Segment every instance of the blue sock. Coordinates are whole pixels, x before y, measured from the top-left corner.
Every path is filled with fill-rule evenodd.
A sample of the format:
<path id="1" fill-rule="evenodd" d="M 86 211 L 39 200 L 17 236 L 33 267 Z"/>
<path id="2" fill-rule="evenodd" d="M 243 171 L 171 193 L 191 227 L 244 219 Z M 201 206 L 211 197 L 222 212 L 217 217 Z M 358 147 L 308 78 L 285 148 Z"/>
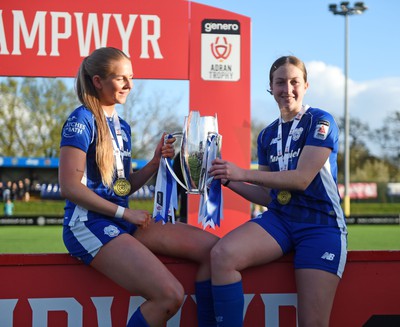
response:
<path id="1" fill-rule="evenodd" d="M 226 285 L 213 285 L 212 289 L 214 300 L 214 306 L 217 324 L 218 327 L 242 327 L 243 323 L 244 297 L 242 283 L 241 281 L 235 283 Z"/>
<path id="2" fill-rule="evenodd" d="M 150 327 L 149 325 L 144 318 L 141 312 L 140 307 L 138 307 L 138 308 L 134 313 L 130 319 L 128 323 L 127 327 Z"/>
<path id="3" fill-rule="evenodd" d="M 195 292 L 197 305 L 198 327 L 215 327 L 217 326 L 215 318 L 212 289 L 211 280 L 206 280 L 208 281 L 196 282 L 195 287 Z"/>

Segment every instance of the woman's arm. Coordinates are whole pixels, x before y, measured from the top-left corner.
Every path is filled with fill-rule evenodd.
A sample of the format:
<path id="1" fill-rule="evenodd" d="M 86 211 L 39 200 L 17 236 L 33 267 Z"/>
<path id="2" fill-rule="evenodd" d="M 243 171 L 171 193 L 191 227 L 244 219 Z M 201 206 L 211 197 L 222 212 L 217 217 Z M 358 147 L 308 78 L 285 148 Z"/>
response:
<path id="1" fill-rule="evenodd" d="M 174 158 L 174 150 L 173 143 L 175 142 L 175 138 L 171 138 L 166 140 L 164 145 L 164 137 L 166 134 L 164 133 L 160 141 L 157 146 L 153 157 L 143 168 L 136 172 L 130 171 L 129 180 L 131 184 L 131 193 L 135 192 L 143 186 L 158 170 L 161 158 Z"/>
<path id="2" fill-rule="evenodd" d="M 244 182 L 236 181 L 229 180 L 229 183 L 227 187 L 247 200 L 253 203 L 263 206 L 267 206 L 271 200 L 270 195 L 270 188 Z M 269 171 L 269 167 L 265 166 L 259 166 L 259 170 L 265 171 Z M 227 180 L 222 180 L 223 183 L 226 183 Z"/>
<path id="3" fill-rule="evenodd" d="M 217 159 L 213 162 L 213 166 L 211 170 L 212 174 L 215 178 L 231 180 L 230 187 L 246 198 L 250 197 L 252 191 L 249 187 L 239 186 L 233 181 L 240 182 L 244 182 L 272 189 L 304 190 L 307 188 L 328 159 L 331 152 L 330 148 L 311 146 L 305 146 L 301 153 L 296 170 L 291 170 L 275 172 L 268 171 L 264 169 L 258 170 L 252 170 L 240 168 L 233 163 L 221 159 Z"/>
<path id="4" fill-rule="evenodd" d="M 84 174 L 86 162 L 86 153 L 77 148 L 69 146 L 65 146 L 60 148 L 59 181 L 62 198 L 63 197 L 80 206 L 88 210 L 96 212 L 107 216 L 114 217 L 119 206 L 116 204 L 101 197 L 91 190 L 85 185 L 81 183 L 82 178 Z M 151 214 L 145 210 L 132 210 L 125 207 L 122 218 L 132 223 L 145 228 L 151 220 Z"/>
<path id="5" fill-rule="evenodd" d="M 82 207 L 105 215 L 113 217 L 115 214 L 118 206 L 101 197 L 91 190 L 85 185 L 81 183 L 82 178 L 84 174 L 86 162 L 86 153 L 83 151 L 77 148 L 69 146 L 63 146 L 60 150 L 59 179 L 61 192 L 61 196 Z"/>

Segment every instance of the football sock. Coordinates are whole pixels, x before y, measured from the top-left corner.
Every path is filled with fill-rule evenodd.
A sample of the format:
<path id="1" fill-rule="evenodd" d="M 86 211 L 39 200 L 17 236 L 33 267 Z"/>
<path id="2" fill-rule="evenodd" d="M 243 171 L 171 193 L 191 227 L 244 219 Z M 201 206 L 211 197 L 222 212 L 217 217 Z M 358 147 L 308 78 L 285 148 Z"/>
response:
<path id="1" fill-rule="evenodd" d="M 217 325 L 215 318 L 213 299 L 211 280 L 206 280 L 208 281 L 196 282 L 195 287 L 195 292 L 197 305 L 198 327 L 216 327 Z"/>
<path id="2" fill-rule="evenodd" d="M 223 285 L 213 285 L 212 289 L 214 300 L 214 306 L 216 319 L 218 327 L 242 327 L 243 323 L 244 297 L 242 283 L 242 281 L 231 284 Z"/>
<path id="3" fill-rule="evenodd" d="M 130 319 L 128 323 L 127 327 L 150 327 L 144 318 L 139 307 L 134 313 Z"/>

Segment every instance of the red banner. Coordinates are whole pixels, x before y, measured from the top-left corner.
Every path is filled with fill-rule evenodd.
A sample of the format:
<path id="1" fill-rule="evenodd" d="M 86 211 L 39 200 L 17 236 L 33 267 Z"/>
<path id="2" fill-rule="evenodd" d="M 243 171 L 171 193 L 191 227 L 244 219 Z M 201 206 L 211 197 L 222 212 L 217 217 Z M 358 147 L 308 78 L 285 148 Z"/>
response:
<path id="1" fill-rule="evenodd" d="M 349 193 L 350 199 L 374 199 L 378 197 L 377 184 L 375 183 L 350 183 L 349 186 Z M 343 198 L 344 196 L 344 185 L 342 184 L 338 184 L 338 188 L 340 196 Z"/>
<path id="2" fill-rule="evenodd" d="M 95 49 L 104 46 L 113 46 L 121 49 L 131 57 L 133 62 L 135 78 L 149 78 L 188 79 L 189 2 L 184 0 L 172 1 L 120 0 L 117 7 L 113 1 L 103 0 L 90 1 L 84 0 L 57 1 L 51 0 L 16 0 L 12 1 L 2 1 L 0 12 L 0 76 L 35 76 L 74 77 L 82 60 Z"/>

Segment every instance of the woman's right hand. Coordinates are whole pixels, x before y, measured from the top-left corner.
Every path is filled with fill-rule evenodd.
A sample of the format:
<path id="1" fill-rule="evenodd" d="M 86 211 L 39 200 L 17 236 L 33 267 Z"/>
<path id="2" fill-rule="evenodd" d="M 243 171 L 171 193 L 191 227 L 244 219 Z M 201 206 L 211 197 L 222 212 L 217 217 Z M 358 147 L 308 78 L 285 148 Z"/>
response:
<path id="1" fill-rule="evenodd" d="M 239 167 L 235 164 L 231 162 L 218 158 L 217 158 L 212 161 L 212 165 L 209 171 L 210 175 L 217 179 L 221 179 L 224 183 L 228 180 L 235 181 L 245 181 L 244 176 L 244 174 L 245 170 Z"/>
<path id="2" fill-rule="evenodd" d="M 138 226 L 138 227 L 145 228 L 149 225 L 152 220 L 152 216 L 148 211 L 144 210 L 134 210 L 127 208 L 126 208 L 123 215 L 123 219 L 124 219 L 129 222 Z"/>

